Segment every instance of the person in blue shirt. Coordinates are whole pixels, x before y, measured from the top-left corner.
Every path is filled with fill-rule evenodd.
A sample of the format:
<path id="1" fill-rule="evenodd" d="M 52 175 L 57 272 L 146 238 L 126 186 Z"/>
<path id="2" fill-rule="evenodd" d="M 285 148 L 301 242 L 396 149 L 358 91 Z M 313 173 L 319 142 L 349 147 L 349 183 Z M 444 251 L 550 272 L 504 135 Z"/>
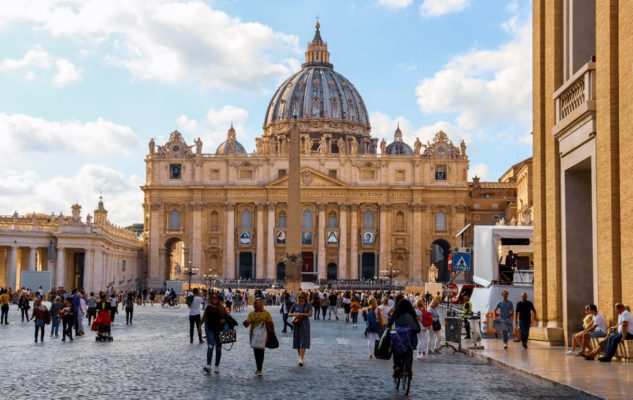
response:
<path id="1" fill-rule="evenodd" d="M 499 318 L 495 320 L 494 328 L 497 331 L 501 330 L 503 335 L 504 349 L 507 349 L 507 345 L 508 341 L 509 333 L 512 328 L 512 323 L 514 312 L 514 308 L 512 302 L 508 300 L 509 292 L 504 290 L 502 293 L 502 300 L 498 302 L 493 312 L 495 315 L 499 310 Z"/>

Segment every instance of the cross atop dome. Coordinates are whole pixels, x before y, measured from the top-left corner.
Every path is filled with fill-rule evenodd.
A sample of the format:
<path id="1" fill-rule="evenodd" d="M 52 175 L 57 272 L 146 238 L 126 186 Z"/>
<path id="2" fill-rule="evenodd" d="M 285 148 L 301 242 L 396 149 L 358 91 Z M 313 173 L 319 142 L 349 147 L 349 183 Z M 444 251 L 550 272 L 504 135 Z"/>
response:
<path id="1" fill-rule="evenodd" d="M 315 25 L 315 33 L 312 41 L 308 43 L 307 49 L 305 53 L 305 62 L 302 67 L 319 66 L 325 66 L 331 68 L 333 67 L 329 60 L 330 55 L 327 46 L 327 42 L 323 41 L 320 32 L 320 23 L 317 15 L 317 21 Z"/>

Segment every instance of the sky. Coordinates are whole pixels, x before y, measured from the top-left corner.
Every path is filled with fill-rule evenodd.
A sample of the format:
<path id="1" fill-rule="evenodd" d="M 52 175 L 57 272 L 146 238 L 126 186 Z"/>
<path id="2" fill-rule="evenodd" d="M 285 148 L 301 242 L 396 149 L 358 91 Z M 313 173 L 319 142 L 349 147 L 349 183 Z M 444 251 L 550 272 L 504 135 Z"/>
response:
<path id="1" fill-rule="evenodd" d="M 317 1 L 253 0 L 27 0 L 0 2 L 0 140 L 5 150 L 0 160 L 0 214 L 40 212 L 69 215 L 71 204 L 81 203 L 84 215 L 93 211 L 101 194 L 112 221 L 121 226 L 141 221 L 146 156 L 150 137 L 160 144 L 177 128 L 189 143 L 200 136 L 204 153 L 213 153 L 233 122 L 240 142 L 250 151 L 254 151 L 255 137 L 261 135 L 265 110 L 277 86 L 300 67 L 318 15 L 334 68 L 357 87 L 371 116 L 372 136 L 392 140 L 397 123 L 410 145 L 419 137 L 424 143 L 443 129 L 456 144 L 461 138 L 467 142 L 471 176 L 495 182 L 511 165 L 531 156 L 532 45 L 530 0 L 321 0 Z"/>

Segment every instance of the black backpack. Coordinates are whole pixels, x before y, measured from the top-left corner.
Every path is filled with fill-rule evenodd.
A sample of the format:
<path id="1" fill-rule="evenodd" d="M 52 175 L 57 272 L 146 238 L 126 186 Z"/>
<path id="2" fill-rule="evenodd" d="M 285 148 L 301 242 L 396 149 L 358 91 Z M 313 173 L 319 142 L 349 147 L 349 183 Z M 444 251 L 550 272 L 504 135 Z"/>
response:
<path id="1" fill-rule="evenodd" d="M 187 296 L 186 303 L 188 307 L 192 307 L 191 306 L 193 302 L 194 297 L 193 294 L 191 294 Z"/>

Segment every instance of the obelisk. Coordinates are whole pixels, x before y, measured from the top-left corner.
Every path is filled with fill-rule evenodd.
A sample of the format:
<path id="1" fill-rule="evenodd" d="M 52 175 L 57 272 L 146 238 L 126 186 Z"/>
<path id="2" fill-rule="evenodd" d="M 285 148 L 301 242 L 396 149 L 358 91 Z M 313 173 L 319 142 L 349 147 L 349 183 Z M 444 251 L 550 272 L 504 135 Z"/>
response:
<path id="1" fill-rule="evenodd" d="M 299 131 L 296 120 L 297 118 L 297 113 L 294 109 L 293 116 L 293 124 L 289 136 L 288 157 L 289 161 L 288 174 L 287 226 L 285 266 L 285 286 L 287 290 L 298 294 L 301 288 L 301 270 L 302 262 L 301 227 L 300 168 L 300 138 Z"/>

